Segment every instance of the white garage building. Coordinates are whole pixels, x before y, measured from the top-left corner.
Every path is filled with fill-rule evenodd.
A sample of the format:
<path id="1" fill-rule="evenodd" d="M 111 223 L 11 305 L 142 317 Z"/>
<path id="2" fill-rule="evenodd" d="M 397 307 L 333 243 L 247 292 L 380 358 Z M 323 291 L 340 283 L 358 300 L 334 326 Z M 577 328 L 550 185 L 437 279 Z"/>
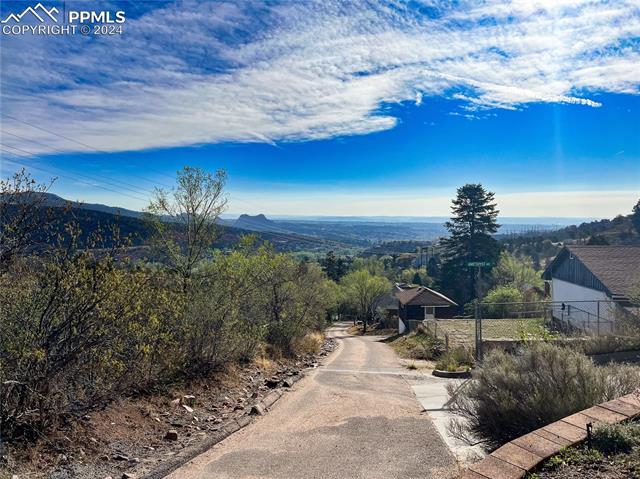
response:
<path id="1" fill-rule="evenodd" d="M 606 330 L 613 327 L 617 319 L 638 310 L 630 301 L 630 297 L 635 289 L 640 287 L 640 246 L 599 246 L 573 245 L 564 247 L 543 274 L 543 279 L 550 283 L 552 300 L 554 307 L 554 316 L 583 329 L 595 329 Z"/>

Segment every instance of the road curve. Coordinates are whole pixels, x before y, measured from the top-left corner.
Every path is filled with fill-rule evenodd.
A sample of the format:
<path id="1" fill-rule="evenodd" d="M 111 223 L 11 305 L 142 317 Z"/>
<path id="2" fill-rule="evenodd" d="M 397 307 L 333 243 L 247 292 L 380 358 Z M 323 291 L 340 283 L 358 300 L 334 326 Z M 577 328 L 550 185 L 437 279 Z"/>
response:
<path id="1" fill-rule="evenodd" d="M 319 479 L 347 478 L 351 479 L 426 478 L 445 479 L 454 476 L 457 469 L 455 460 L 427 415 L 418 404 L 410 387 L 401 376 L 403 371 L 394 352 L 376 336 L 359 337 L 347 335 L 348 324 L 338 324 L 327 332 L 338 340 L 338 348 L 322 366 L 310 373 L 278 401 L 268 413 L 172 473 L 170 479 L 282 478 Z"/>

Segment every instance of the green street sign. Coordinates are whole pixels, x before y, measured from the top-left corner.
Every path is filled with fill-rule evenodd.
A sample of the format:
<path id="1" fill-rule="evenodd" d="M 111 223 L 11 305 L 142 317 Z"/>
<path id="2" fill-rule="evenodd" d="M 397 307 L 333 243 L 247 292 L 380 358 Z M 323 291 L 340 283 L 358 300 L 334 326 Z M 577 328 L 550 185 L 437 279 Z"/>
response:
<path id="1" fill-rule="evenodd" d="M 469 262 L 466 264 L 470 267 L 489 267 L 493 265 L 491 262 Z"/>

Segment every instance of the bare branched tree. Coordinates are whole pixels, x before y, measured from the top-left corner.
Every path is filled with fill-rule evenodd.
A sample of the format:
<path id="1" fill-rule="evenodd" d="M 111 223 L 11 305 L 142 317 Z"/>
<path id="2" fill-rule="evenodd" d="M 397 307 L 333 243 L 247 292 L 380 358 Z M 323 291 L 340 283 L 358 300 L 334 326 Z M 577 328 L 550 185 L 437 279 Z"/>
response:
<path id="1" fill-rule="evenodd" d="M 23 169 L 7 179 L 0 180 L 0 274 L 5 273 L 14 259 L 22 255 L 30 248 L 34 247 L 38 235 L 42 236 L 52 219 L 51 212 L 46 208 L 47 198 L 46 194 L 55 180 L 48 183 L 39 183 Z"/>
<path id="2" fill-rule="evenodd" d="M 227 179 L 225 170 L 218 170 L 214 175 L 200 168 L 184 167 L 177 175 L 177 185 L 172 190 L 156 189 L 152 200 L 147 210 L 155 231 L 155 243 L 164 254 L 167 264 L 181 279 L 183 290 L 186 291 L 191 280 L 196 265 L 203 259 L 217 237 L 218 233 L 217 221 L 221 213 L 226 209 L 227 198 L 223 191 Z"/>

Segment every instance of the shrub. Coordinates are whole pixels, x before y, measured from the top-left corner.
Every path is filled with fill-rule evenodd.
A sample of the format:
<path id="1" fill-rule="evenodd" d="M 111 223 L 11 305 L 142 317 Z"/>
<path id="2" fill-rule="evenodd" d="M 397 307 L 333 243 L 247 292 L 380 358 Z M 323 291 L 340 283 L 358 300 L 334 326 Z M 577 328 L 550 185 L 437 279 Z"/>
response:
<path id="1" fill-rule="evenodd" d="M 298 263 L 288 256 L 263 247 L 251 252 L 219 253 L 200 265 L 185 289 L 180 276 L 161 268 L 151 269 L 115 260 L 114 252 L 105 252 L 99 257 L 90 250 L 53 248 L 45 257 L 24 258 L 12 262 L 11 268 L 0 277 L 0 430 L 9 438 L 54 425 L 57 419 L 68 414 L 83 414 L 86 410 L 104 405 L 119 395 L 138 393 L 165 386 L 184 377 L 203 377 L 232 363 L 251 360 L 263 349 L 277 357 L 292 352 L 292 346 L 307 351 L 317 351 L 322 339 L 308 333 L 323 326 L 332 297 L 328 282 L 317 266 Z"/>
<path id="2" fill-rule="evenodd" d="M 444 343 L 439 339 L 425 329 L 419 328 L 418 330 L 398 338 L 390 344 L 401 357 L 409 359 L 413 359 L 432 360 L 444 352 Z"/>
<path id="3" fill-rule="evenodd" d="M 599 336 L 594 336 L 584 340 L 574 341 L 572 345 L 573 348 L 587 354 L 595 355 L 598 354 L 603 354 L 621 351 L 632 351 L 640 348 L 640 337 L 636 336 L 624 336 L 603 335 Z"/>
<path id="4" fill-rule="evenodd" d="M 320 331 L 315 331 L 306 334 L 302 337 L 292 339 L 290 350 L 297 355 L 312 354 L 316 354 L 320 352 L 324 341 L 324 336 Z"/>
<path id="5" fill-rule="evenodd" d="M 601 425 L 595 429 L 592 436 L 591 447 L 605 454 L 629 453 L 636 445 L 640 444 L 640 425 L 632 423 L 625 424 Z"/>
<path id="6" fill-rule="evenodd" d="M 514 356 L 498 350 L 489 353 L 481 366 L 474 371 L 473 379 L 456 391 L 454 386 L 449 388 L 452 412 L 460 417 L 450 424 L 451 431 L 460 438 L 484 443 L 488 448 L 494 448 L 514 438 L 598 403 L 632 392 L 640 386 L 640 373 L 637 367 L 622 365 L 602 367 L 595 366 L 592 361 L 580 353 L 546 343 L 529 344 Z"/>
<path id="7" fill-rule="evenodd" d="M 22 271 L 22 275 L 0 277 L 0 320 L 2 327 L 0 338 L 0 384 L 4 384 L 0 398 L 0 427 L 7 436 L 29 428 L 32 423 L 42 428 L 51 424 L 59 414 L 73 412 L 79 413 L 101 404 L 126 390 L 139 390 L 182 367 L 182 357 L 175 357 L 174 339 L 180 337 L 180 325 L 173 322 L 180 301 L 163 289 L 164 277 L 115 267 L 112 258 L 97 259 L 87 252 L 59 252 L 40 264 L 35 271 Z"/>
<path id="8" fill-rule="evenodd" d="M 469 370 L 474 360 L 473 356 L 470 350 L 462 346 L 461 346 L 444 353 L 437 362 L 435 366 L 436 369 L 452 372 L 463 370 Z"/>
<path id="9" fill-rule="evenodd" d="M 518 340 L 525 343 L 532 341 L 551 341 L 559 339 L 560 336 L 556 333 L 550 331 L 545 324 L 543 320 L 537 320 L 519 320 L 517 336 Z"/>
<path id="10" fill-rule="evenodd" d="M 173 194 L 159 192 L 150 211 L 177 221 L 149 217 L 159 233 L 152 243 L 159 248 L 163 262 L 150 266 L 126 260 L 128 240 L 121 240 L 117 224 L 83 233 L 73 219 L 64 219 L 71 206 L 56 221 L 55 236 L 44 230 L 51 220 L 40 199 L 47 186 L 37 187 L 23 172 L 7 182 L 0 181 L 0 424 L 3 439 L 13 439 L 22 435 L 34 438 L 61 418 L 84 414 L 87 410 L 105 405 L 115 397 L 163 388 L 186 377 L 204 377 L 235 362 L 253 360 L 258 353 L 267 352 L 278 358 L 295 350 L 317 352 L 323 339 L 315 332 L 324 326 L 329 311 L 335 308 L 337 288 L 315 263 L 301 262 L 266 245 L 257 246 L 253 238 L 243 238 L 231 253 L 211 250 L 210 246 L 216 235 L 216 217 L 226 203 L 222 191 L 225 177 L 223 171 L 213 176 L 201 170 L 186 168 L 178 177 L 178 187 Z"/>

